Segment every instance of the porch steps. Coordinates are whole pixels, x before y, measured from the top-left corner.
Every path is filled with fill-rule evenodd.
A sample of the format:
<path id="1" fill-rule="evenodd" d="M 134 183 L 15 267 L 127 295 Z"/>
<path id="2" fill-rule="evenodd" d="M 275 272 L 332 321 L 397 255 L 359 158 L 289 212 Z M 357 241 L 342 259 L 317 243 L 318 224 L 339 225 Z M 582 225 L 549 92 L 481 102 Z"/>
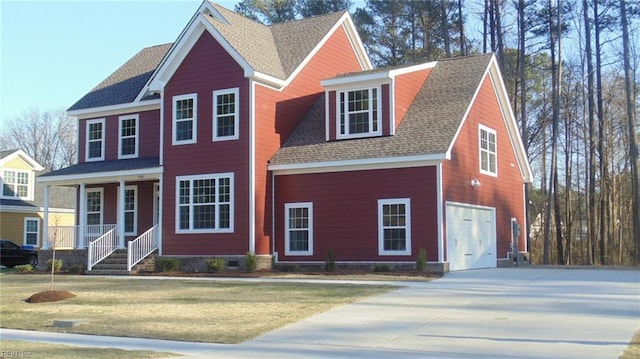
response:
<path id="1" fill-rule="evenodd" d="M 139 272 L 148 271 L 155 271 L 155 260 L 158 254 L 153 253 L 135 266 L 133 267 L 131 271 L 127 271 L 127 250 L 117 250 L 106 258 L 94 266 L 91 271 L 88 271 L 84 274 L 93 275 L 134 275 Z"/>

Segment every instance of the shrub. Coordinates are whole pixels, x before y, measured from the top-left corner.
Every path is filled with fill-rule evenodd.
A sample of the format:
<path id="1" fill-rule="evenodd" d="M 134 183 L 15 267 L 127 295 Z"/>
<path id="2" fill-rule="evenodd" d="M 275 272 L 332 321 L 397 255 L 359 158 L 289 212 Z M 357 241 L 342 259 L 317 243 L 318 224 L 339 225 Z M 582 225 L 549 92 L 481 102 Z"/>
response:
<path id="1" fill-rule="evenodd" d="M 79 274 L 81 274 L 85 272 L 85 265 L 81 264 L 76 264 L 69 269 L 69 272 Z"/>
<path id="2" fill-rule="evenodd" d="M 298 268 L 297 269 L 297 265 L 293 264 L 285 264 L 283 265 L 279 265 L 278 267 L 279 271 L 284 272 L 297 272 Z"/>
<path id="3" fill-rule="evenodd" d="M 327 272 L 331 272 L 335 271 L 335 255 L 333 250 L 331 249 L 327 252 L 327 256 L 325 264 L 325 269 Z"/>
<path id="4" fill-rule="evenodd" d="M 418 255 L 416 261 L 416 269 L 419 271 L 424 272 L 427 268 L 427 254 L 425 249 L 424 248 L 420 248 L 418 252 Z"/>
<path id="5" fill-rule="evenodd" d="M 245 265 L 246 272 L 255 272 L 257 268 L 257 258 L 255 254 L 256 253 L 248 252 L 247 251 Z"/>
<path id="6" fill-rule="evenodd" d="M 176 271 L 179 269 L 180 265 L 180 260 L 176 258 L 168 257 L 164 258 L 160 258 L 158 262 L 159 267 L 161 272 L 165 272 Z"/>
<path id="7" fill-rule="evenodd" d="M 29 264 L 23 264 L 25 265 L 20 265 L 13 267 L 15 268 L 17 272 L 22 273 L 30 272 L 33 271 L 33 267 Z"/>
<path id="8" fill-rule="evenodd" d="M 390 266 L 386 264 L 375 264 L 373 270 L 374 268 L 374 272 L 390 272 L 391 270 Z"/>
<path id="9" fill-rule="evenodd" d="M 54 263 L 51 259 L 50 258 L 47 262 L 47 267 L 50 271 L 52 268 L 52 262 L 53 262 L 53 266 L 54 272 L 57 272 L 61 270 L 63 266 L 63 262 L 62 259 L 56 259 Z"/>
<path id="10" fill-rule="evenodd" d="M 211 258 L 206 261 L 206 262 L 209 272 L 216 273 L 222 272 L 225 269 L 226 265 L 225 260 L 222 258 Z"/>

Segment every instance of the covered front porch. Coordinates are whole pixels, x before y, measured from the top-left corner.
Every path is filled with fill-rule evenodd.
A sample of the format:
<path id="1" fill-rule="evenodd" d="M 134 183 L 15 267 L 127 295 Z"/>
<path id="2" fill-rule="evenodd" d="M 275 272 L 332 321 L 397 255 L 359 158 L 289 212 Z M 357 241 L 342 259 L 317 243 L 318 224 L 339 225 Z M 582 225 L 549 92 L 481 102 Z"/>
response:
<path id="1" fill-rule="evenodd" d="M 127 271 L 144 258 L 155 251 L 161 249 L 161 203 L 162 167 L 157 165 L 157 161 L 131 160 L 110 161 L 97 165 L 93 163 L 83 163 L 40 176 L 37 180 L 44 185 L 44 223 L 49 223 L 49 194 L 51 186 L 64 186 L 76 188 L 76 224 L 72 226 L 59 226 L 54 223 L 43 227 L 43 244 L 40 250 L 72 251 L 77 252 L 86 251 L 86 270 L 91 271 L 95 265 L 117 251 L 127 251 Z M 91 171 L 96 168 L 109 168 L 114 170 L 108 171 Z M 152 166 L 134 168 L 146 164 Z"/>

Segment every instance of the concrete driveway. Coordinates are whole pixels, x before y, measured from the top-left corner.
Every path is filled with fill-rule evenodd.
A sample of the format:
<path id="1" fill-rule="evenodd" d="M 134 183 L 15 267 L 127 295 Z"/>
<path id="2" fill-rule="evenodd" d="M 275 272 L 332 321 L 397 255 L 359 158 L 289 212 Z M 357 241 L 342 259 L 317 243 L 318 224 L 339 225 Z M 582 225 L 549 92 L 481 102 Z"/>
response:
<path id="1" fill-rule="evenodd" d="M 239 345 L 202 344 L 42 333 L 1 330 L 2 338 L 58 342 L 79 345 L 133 349 L 165 350 L 185 354 L 194 358 L 475 358 L 618 358 L 640 326 L 640 270 L 512 268 L 465 271 L 451 273 L 436 281 L 425 283 L 411 283 L 408 287 L 363 301 L 341 307 L 264 335 Z"/>

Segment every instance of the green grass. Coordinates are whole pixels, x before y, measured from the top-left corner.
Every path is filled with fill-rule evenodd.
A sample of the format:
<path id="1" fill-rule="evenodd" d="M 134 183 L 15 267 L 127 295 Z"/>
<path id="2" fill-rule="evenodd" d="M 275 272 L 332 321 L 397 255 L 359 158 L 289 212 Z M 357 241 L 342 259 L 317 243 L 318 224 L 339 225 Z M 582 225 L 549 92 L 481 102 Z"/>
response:
<path id="1" fill-rule="evenodd" d="M 0 358 L 23 358 L 36 359 L 40 358 L 53 359 L 142 359 L 159 358 L 176 357 L 180 356 L 179 354 L 163 352 L 98 348 L 90 348 L 22 341 L 2 340 L 0 343 Z"/>
<path id="2" fill-rule="evenodd" d="M 380 285 L 314 284 L 247 282 L 223 282 L 203 280 L 142 278 L 114 278 L 62 275 L 56 276 L 54 289 L 73 292 L 78 297 L 58 302 L 33 304 L 23 301 L 33 294 L 49 289 L 50 276 L 37 274 L 2 274 L 0 278 L 0 325 L 6 328 L 101 335 L 134 337 L 203 342 L 228 343 L 238 343 L 275 329 L 328 310 L 334 307 L 392 290 L 397 287 Z M 89 322 L 73 328 L 55 328 L 51 325 L 55 319 L 83 319 Z"/>

